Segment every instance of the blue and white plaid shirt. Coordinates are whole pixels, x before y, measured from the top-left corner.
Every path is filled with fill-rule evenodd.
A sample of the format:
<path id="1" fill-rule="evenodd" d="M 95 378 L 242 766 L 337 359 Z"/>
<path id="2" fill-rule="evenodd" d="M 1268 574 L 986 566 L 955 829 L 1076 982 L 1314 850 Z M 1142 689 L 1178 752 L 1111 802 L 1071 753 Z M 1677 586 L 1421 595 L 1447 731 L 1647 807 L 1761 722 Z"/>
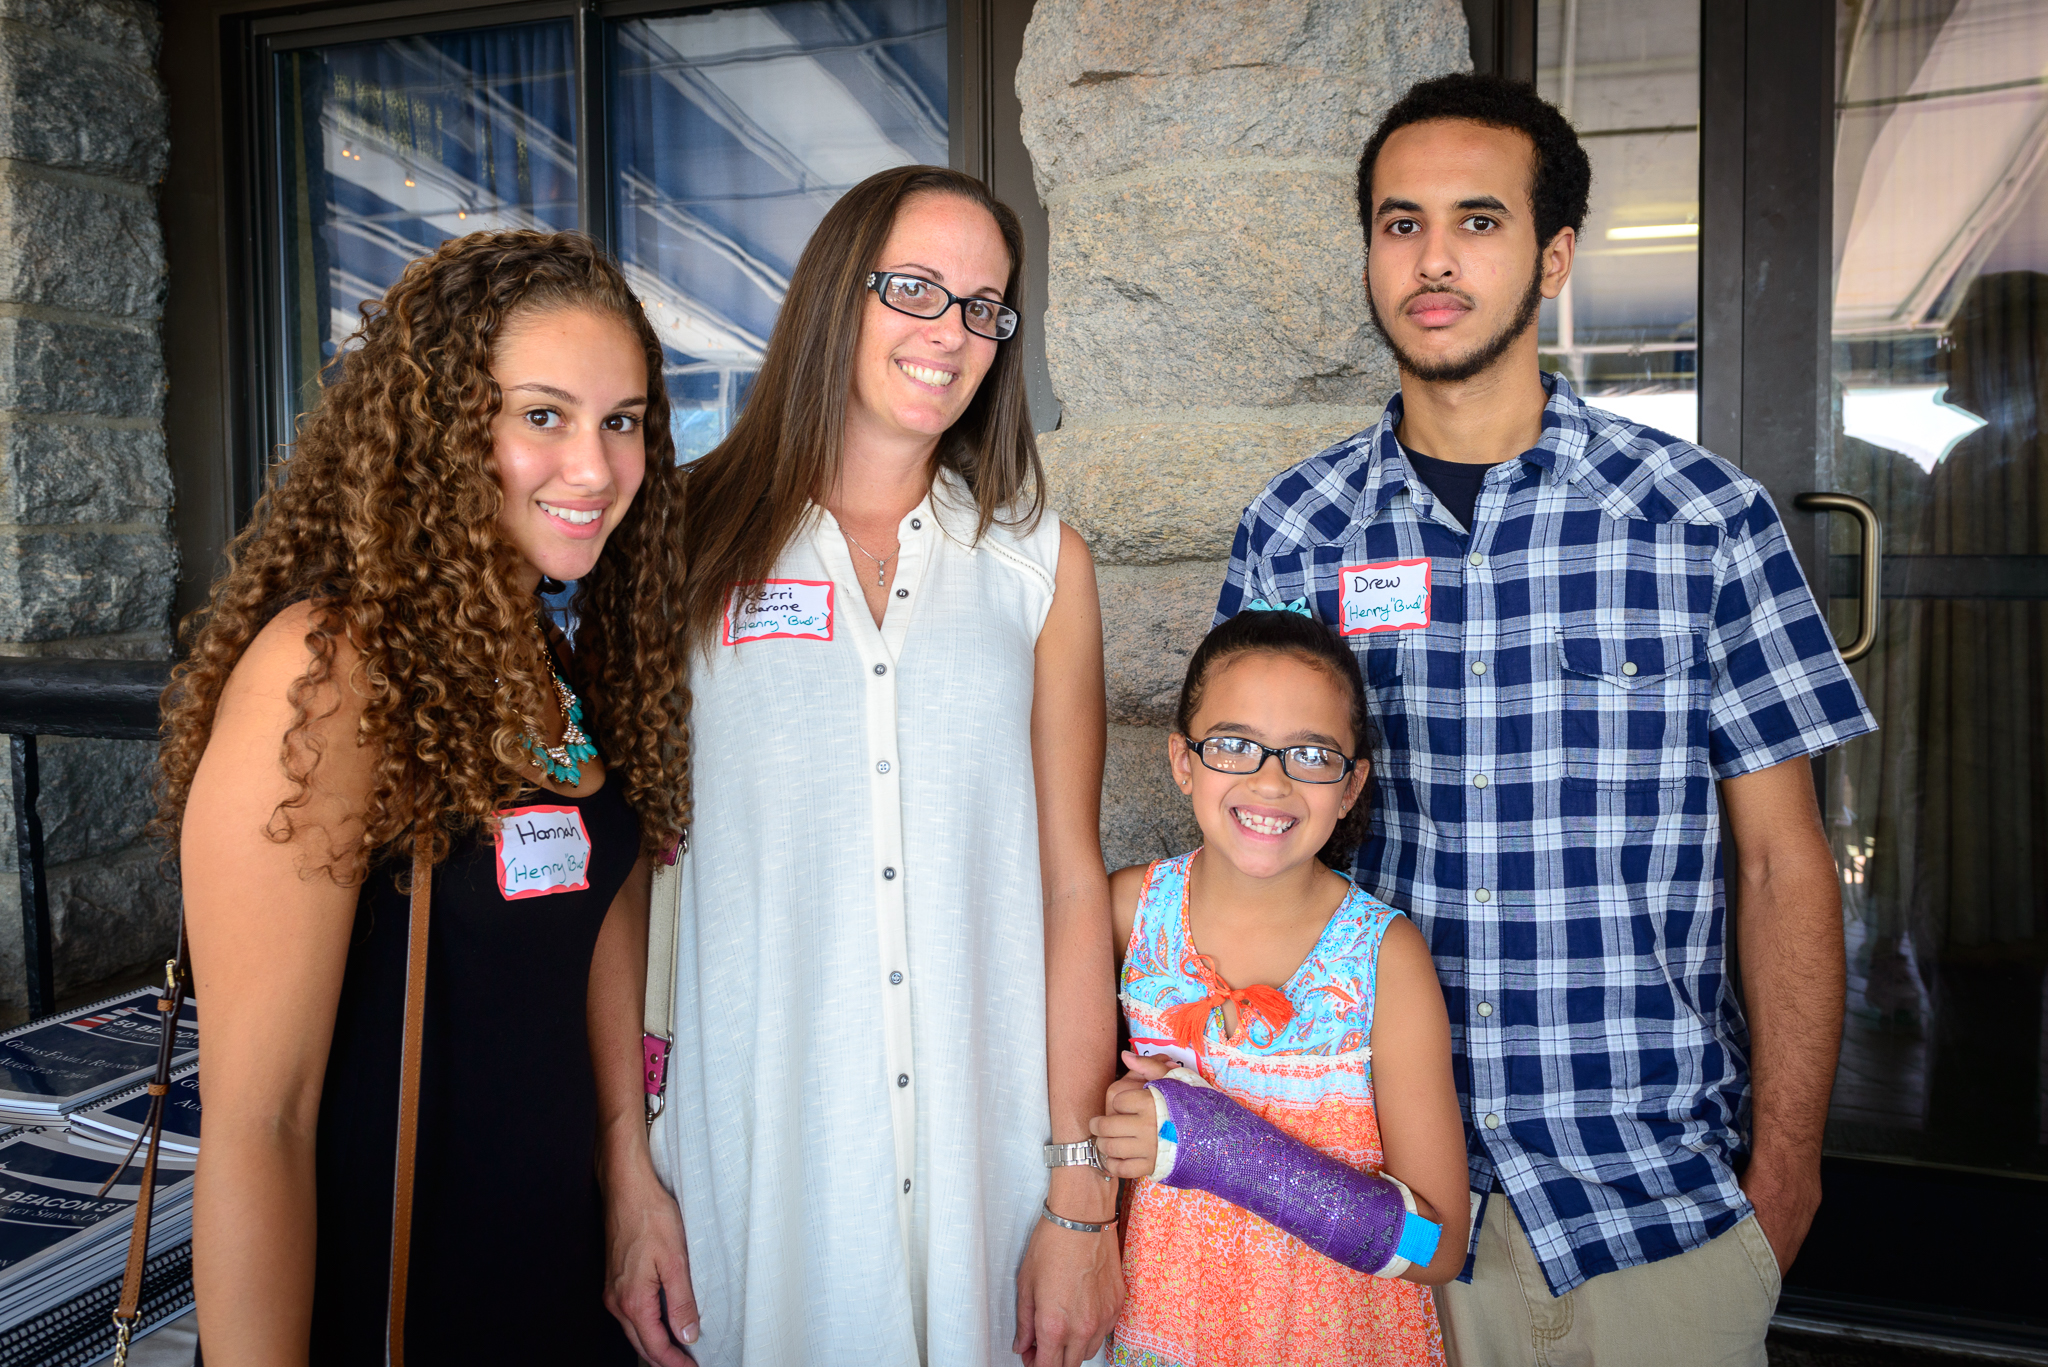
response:
<path id="1" fill-rule="evenodd" d="M 1585 405 L 1562 378 L 1551 377 L 1539 445 L 1487 472 L 1468 536 L 1414 473 L 1394 434 L 1403 412 L 1397 395 L 1379 423 L 1275 478 L 1242 517 L 1217 614 L 1221 622 L 1254 597 L 1281 604 L 1305 596 L 1321 621 L 1349 625 L 1379 724 L 1372 830 L 1355 863 L 1360 884 L 1410 915 L 1430 942 L 1446 997 L 1474 1191 L 1505 1188 L 1557 1295 L 1596 1275 L 1682 1253 L 1727 1230 L 1750 1212 L 1730 1164 L 1747 1143 L 1748 1034 L 1729 974 L 1716 781 L 1822 751 L 1876 728 L 1813 600 L 1772 503 L 1757 483 L 1699 447 Z"/>

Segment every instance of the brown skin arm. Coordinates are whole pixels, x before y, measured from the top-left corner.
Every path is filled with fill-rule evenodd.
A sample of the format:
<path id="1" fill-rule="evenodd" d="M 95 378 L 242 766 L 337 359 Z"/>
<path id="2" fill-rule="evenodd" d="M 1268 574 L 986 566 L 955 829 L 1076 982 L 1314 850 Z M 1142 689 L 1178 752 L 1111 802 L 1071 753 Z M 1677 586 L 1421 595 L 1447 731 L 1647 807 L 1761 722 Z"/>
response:
<path id="1" fill-rule="evenodd" d="M 1117 1023 L 1108 885 L 1100 852 L 1099 817 L 1106 725 L 1100 610 L 1092 560 L 1082 538 L 1063 526 L 1054 601 L 1037 643 L 1031 730 L 1043 881 L 1048 1075 L 1051 1138 L 1059 1143 L 1083 1140 L 1114 1070 Z M 1018 1275 L 1017 1325 L 1012 1347 L 1029 1367 L 1076 1367 L 1098 1351 L 1120 1308 L 1123 1290 L 1116 1233 L 1081 1234 L 1038 1221 Z M 1116 1186 L 1085 1166 L 1051 1171 L 1047 1203 L 1066 1219 L 1092 1223 L 1114 1218 Z"/>
<path id="2" fill-rule="evenodd" d="M 1405 1280 L 1438 1286 L 1455 1279 L 1465 1260 L 1469 1219 L 1469 1180 L 1464 1132 L 1452 1073 L 1450 1032 L 1443 995 L 1426 942 L 1411 921 L 1396 916 L 1385 933 L 1379 955 L 1371 1050 L 1372 1087 L 1385 1156 L 1383 1170 L 1411 1188 L 1421 1215 L 1443 1226 L 1436 1254 L 1427 1267 L 1410 1267 Z"/>
<path id="3" fill-rule="evenodd" d="M 658 1367 L 685 1367 L 692 1360 L 669 1339 L 694 1344 L 700 1333 L 680 1210 L 654 1172 L 649 1151 L 641 1050 L 648 948 L 650 860 L 643 852 L 608 912 L 595 949 L 590 976 L 587 1015 L 599 1110 L 598 1172 L 606 1208 L 607 1240 L 606 1307 L 621 1323 L 640 1357 Z M 668 1324 L 661 1319 L 662 1293 L 666 1293 Z"/>
<path id="4" fill-rule="evenodd" d="M 1751 1037 L 1753 1140 L 1751 1159 L 1741 1181 L 1782 1270 L 1792 1266 L 1820 1202 L 1822 1142 L 1843 1024 L 1846 971 L 1838 873 L 1822 827 L 1809 759 L 1802 757 L 1720 783 L 1720 792 L 1734 842 L 1735 887 L 1731 888 L 1736 955 Z"/>
<path id="5" fill-rule="evenodd" d="M 286 695 L 312 658 L 304 643 L 310 613 L 303 605 L 285 610 L 256 637 L 228 681 L 189 795 L 181 844 L 182 888 L 195 976 L 194 993 L 207 1015 L 201 1046 L 204 1139 L 194 1192 L 194 1272 L 201 1329 L 209 1361 L 224 1367 L 305 1363 L 308 1359 L 315 1258 L 315 1140 L 321 1096 L 358 893 L 319 870 L 337 850 L 352 852 L 363 828 L 357 818 L 370 792 L 374 753 L 355 744 L 361 702 L 345 684 L 329 686 L 312 699 L 312 735 L 321 752 L 305 805 L 292 811 L 295 838 L 280 844 L 265 835 L 277 806 L 295 791 L 279 759 L 294 712 Z M 355 656 L 339 647 L 332 675 L 345 680 Z"/>
<path id="6" fill-rule="evenodd" d="M 1150 866 L 1142 864 L 1125 867 L 1112 874 L 1109 881 L 1112 915 L 1112 942 L 1113 964 L 1119 976 L 1121 971 L 1135 923 L 1137 905 Z"/>

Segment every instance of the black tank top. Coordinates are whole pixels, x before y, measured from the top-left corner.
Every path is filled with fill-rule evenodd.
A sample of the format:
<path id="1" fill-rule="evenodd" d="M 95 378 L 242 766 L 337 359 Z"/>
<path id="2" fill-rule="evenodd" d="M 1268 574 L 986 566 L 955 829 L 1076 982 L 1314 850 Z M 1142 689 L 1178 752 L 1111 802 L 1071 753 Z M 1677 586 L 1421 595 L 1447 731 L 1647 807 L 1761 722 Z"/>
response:
<path id="1" fill-rule="evenodd" d="M 590 966 L 599 929 L 636 856 L 639 826 L 614 777 L 580 800 L 539 791 L 516 803 L 503 826 L 518 866 L 520 841 L 570 829 L 579 815 L 590 846 L 581 889 L 558 890 L 579 880 L 572 860 L 505 871 L 498 838 L 488 831 L 466 840 L 434 871 L 407 1320 L 407 1356 L 416 1363 L 635 1363 L 622 1330 L 603 1306 L 604 1222 L 594 1167 L 597 1109 L 585 1014 Z M 409 863 L 379 866 L 360 894 L 325 1079 L 317 1138 L 317 1257 L 311 1350 L 314 1367 L 381 1367 L 386 1310 L 409 900 L 396 885 Z M 524 894 L 507 898 L 502 878 Z"/>

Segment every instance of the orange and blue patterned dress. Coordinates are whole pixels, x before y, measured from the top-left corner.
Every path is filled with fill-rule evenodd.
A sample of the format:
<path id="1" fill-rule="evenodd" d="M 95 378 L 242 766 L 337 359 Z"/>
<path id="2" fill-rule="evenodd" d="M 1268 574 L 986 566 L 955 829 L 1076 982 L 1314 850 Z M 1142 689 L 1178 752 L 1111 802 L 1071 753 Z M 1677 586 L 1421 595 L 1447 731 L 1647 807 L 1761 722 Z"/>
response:
<path id="1" fill-rule="evenodd" d="M 1350 1270 L 1242 1208 L 1202 1190 L 1168 1188 L 1147 1178 L 1132 1184 L 1125 1224 L 1126 1301 L 1114 1334 L 1114 1362 L 1129 1367 L 1240 1367 L 1444 1364 L 1442 1341 L 1429 1287 Z M 1261 1011 L 1239 1007 L 1237 1032 L 1227 1033 L 1222 1010 L 1210 1010 L 1197 1056 L 1177 1042 L 1169 1014 L 1175 1008 L 1233 993 L 1194 946 L 1188 915 L 1188 871 L 1199 851 L 1154 863 L 1147 871 L 1125 957 L 1121 996 L 1134 1047 L 1141 1053 L 1171 1055 L 1237 1102 L 1297 1139 L 1368 1172 L 1384 1163 L 1371 1082 L 1370 1045 L 1379 946 L 1395 912 L 1354 885 L 1299 969 L 1281 990 L 1293 1015 L 1277 1029 Z"/>

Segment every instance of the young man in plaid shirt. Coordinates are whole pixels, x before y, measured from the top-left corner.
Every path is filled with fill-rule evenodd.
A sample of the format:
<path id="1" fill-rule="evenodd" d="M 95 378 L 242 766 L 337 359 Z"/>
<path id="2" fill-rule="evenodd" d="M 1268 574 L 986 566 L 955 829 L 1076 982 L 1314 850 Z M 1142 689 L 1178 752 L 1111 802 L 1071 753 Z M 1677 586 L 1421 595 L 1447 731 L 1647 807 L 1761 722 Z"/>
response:
<path id="1" fill-rule="evenodd" d="M 1411 915 L 1430 941 L 1449 1007 L 1476 1215 L 1466 1275 L 1437 1296 L 1452 1360 L 1470 1367 L 1537 1362 L 1758 1364 L 1778 1288 L 1820 1201 L 1820 1150 L 1842 1019 L 1844 971 L 1837 874 L 1820 824 L 1810 757 L 1875 728 L 1817 610 L 1773 506 L 1759 484 L 1695 445 L 1592 408 L 1538 364 L 1537 307 L 1565 285 L 1586 206 L 1590 166 L 1569 124 L 1528 87 L 1474 75 L 1418 84 L 1391 110 L 1365 146 L 1358 177 L 1372 318 L 1399 361 L 1403 387 L 1378 424 L 1275 478 L 1241 521 L 1217 620 L 1254 598 L 1307 604 L 1358 649 L 1381 731 L 1373 834 L 1355 861 L 1360 884 Z"/>

